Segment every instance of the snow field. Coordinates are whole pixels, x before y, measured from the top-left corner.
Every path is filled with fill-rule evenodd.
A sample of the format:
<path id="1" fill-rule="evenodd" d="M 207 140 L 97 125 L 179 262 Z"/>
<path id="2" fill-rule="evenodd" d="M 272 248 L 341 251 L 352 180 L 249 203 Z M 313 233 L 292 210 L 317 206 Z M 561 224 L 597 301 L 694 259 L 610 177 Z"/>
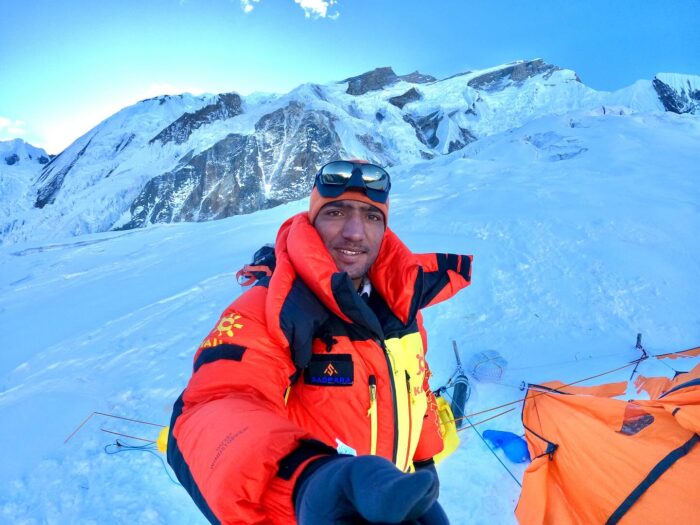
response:
<path id="1" fill-rule="evenodd" d="M 499 383 L 473 382 L 468 414 L 521 398 L 520 382 L 573 381 L 624 365 L 640 355 L 634 348 L 636 333 L 643 332 L 645 348 L 652 354 L 684 349 L 700 343 L 697 297 L 700 291 L 700 189 L 696 165 L 700 165 L 700 118 L 657 113 L 612 115 L 580 111 L 555 117 L 545 117 L 510 132 L 495 135 L 442 158 L 394 167 L 389 224 L 413 251 L 474 253 L 473 284 L 451 301 L 425 311 L 434 388 L 443 383 L 455 368 L 451 340 L 457 341 L 464 364 L 474 352 L 496 349 L 509 363 Z M 115 439 L 99 428 L 155 439 L 158 428 L 95 416 L 64 446 L 64 439 L 94 410 L 167 425 L 171 408 L 190 375 L 192 355 L 225 306 L 241 292 L 233 275 L 261 244 L 272 241 L 282 220 L 308 206 L 304 200 L 273 209 L 209 223 L 166 225 L 135 231 L 94 234 L 52 242 L 0 247 L 0 446 L 5 452 L 0 473 L 0 522 L 13 524 L 66 523 L 206 523 L 183 490 L 171 483 L 156 457 L 135 451 L 109 456 L 102 449 Z M 454 524 L 513 524 L 519 488 L 471 428 L 463 429 L 459 450 L 441 465 L 441 501 Z M 476 427 L 522 433 L 519 403 L 511 412 Z M 645 375 L 671 372 L 665 363 L 648 359 L 638 369 Z M 586 384 L 629 379 L 629 368 Z M 499 456 L 519 480 L 526 466 L 510 464 L 499 450 Z M 669 362 L 674 368 L 689 369 L 698 359 Z M 472 417 L 477 422 L 501 410 Z"/>

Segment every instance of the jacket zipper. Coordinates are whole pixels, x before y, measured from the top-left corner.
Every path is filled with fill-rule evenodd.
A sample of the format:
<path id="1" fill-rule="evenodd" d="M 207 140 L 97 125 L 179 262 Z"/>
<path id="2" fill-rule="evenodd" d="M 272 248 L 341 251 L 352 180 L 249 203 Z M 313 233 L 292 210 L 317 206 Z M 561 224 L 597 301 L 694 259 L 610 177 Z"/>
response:
<path id="1" fill-rule="evenodd" d="M 408 433 L 406 454 L 403 471 L 407 471 L 408 466 L 409 462 L 409 457 L 411 448 L 412 422 L 412 409 L 411 405 L 412 401 L 409 371 L 405 370 L 406 385 L 407 391 L 407 398 L 408 420 Z"/>
<path id="2" fill-rule="evenodd" d="M 370 455 L 376 455 L 377 435 L 377 404 L 376 393 L 377 389 L 376 384 L 376 377 L 373 375 L 369 375 L 369 392 L 370 406 L 368 411 L 368 415 L 370 418 L 370 428 L 371 432 L 370 443 Z"/>
<path id="3" fill-rule="evenodd" d="M 394 432 L 392 460 L 395 464 L 397 463 L 398 445 L 398 430 L 399 432 L 398 416 L 397 395 L 395 377 L 396 371 L 393 365 L 391 356 L 383 340 L 381 339 L 375 339 L 375 341 L 381 348 L 383 350 L 388 369 L 392 396 Z"/>

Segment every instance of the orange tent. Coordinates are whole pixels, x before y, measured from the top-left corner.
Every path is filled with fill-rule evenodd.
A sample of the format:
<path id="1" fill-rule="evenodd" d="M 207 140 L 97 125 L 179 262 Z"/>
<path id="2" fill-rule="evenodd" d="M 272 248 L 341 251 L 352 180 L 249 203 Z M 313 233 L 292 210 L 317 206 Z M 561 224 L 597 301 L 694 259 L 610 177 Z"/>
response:
<path id="1" fill-rule="evenodd" d="M 690 371 L 678 373 L 673 379 L 662 377 L 647 377 L 640 375 L 635 379 L 634 383 L 637 393 L 645 390 L 652 399 L 657 398 L 663 393 L 680 384 L 696 378 L 700 378 L 700 363 Z"/>
<path id="2" fill-rule="evenodd" d="M 668 353 L 655 356 L 658 359 L 667 359 L 665 358 L 671 359 L 686 358 L 700 356 L 700 347 L 696 347 L 694 348 L 688 349 L 681 351 Z"/>
<path id="3" fill-rule="evenodd" d="M 679 381 L 655 399 L 625 401 L 611 398 L 621 393 L 620 384 L 574 389 L 558 383 L 530 386 L 524 403 L 522 417 L 532 462 L 525 473 L 516 515 L 520 524 L 683 524 L 700 523 L 700 380 L 696 377 L 684 382 Z"/>

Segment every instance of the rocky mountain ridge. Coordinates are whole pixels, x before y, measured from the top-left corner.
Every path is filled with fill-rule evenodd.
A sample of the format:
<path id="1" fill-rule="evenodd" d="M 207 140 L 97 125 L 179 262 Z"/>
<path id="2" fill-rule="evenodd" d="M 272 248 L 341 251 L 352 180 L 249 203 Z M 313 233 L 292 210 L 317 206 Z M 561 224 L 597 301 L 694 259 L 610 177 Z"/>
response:
<path id="1" fill-rule="evenodd" d="M 681 114 L 697 114 L 700 110 L 700 77 L 665 73 L 660 73 L 652 80 L 652 84 L 658 96 L 666 111 Z"/>
<path id="2" fill-rule="evenodd" d="M 3 243 L 136 227 L 165 222 L 210 220 L 248 213 L 307 196 L 318 166 L 337 157 L 365 158 L 386 166 L 415 162 L 453 153 L 482 138 L 521 126 L 544 115 L 561 114 L 576 110 L 623 106 L 632 111 L 664 111 L 695 114 L 700 98 L 700 77 L 664 74 L 612 93 L 598 92 L 584 85 L 576 73 L 538 60 L 513 62 L 485 70 L 464 72 L 441 80 L 419 72 L 399 76 L 387 66 L 330 85 L 304 84 L 286 94 L 255 94 L 244 97 L 238 94 L 162 96 L 143 101 L 114 114 L 44 165 L 32 185 L 32 202 L 7 215 L 1 229 Z"/>

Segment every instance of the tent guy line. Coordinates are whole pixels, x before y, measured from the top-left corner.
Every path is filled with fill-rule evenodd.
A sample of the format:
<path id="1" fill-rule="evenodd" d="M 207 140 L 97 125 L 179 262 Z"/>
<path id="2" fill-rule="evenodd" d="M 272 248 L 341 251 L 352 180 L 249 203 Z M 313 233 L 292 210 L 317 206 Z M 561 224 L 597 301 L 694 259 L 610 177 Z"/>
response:
<path id="1" fill-rule="evenodd" d="M 563 385 L 559 388 L 563 388 L 570 386 L 616 372 L 634 365 L 636 367 L 642 361 L 652 357 L 660 360 L 666 358 L 674 359 L 679 358 L 696 356 L 700 355 L 700 346 L 678 351 L 655 355 L 651 354 L 647 354 L 622 366 L 591 376 Z M 121 416 L 98 411 L 92 411 L 64 441 L 64 445 L 77 434 L 92 417 L 98 415 L 161 428 L 167 426 L 142 420 Z M 525 401 L 525 397 L 516 400 L 465 415 L 463 418 L 457 418 L 453 421 L 464 419 L 468 421 L 469 418 L 513 405 Z M 473 425 L 469 423 L 470 426 L 475 426 L 490 420 L 502 416 L 514 409 L 510 409 L 478 422 Z M 154 441 L 143 438 L 134 438 L 145 441 L 152 442 Z M 111 433 L 116 433 L 108 430 L 99 429 Z M 525 389 L 521 385 L 520 390 Z M 670 367 L 676 372 L 678 371 Z"/>

